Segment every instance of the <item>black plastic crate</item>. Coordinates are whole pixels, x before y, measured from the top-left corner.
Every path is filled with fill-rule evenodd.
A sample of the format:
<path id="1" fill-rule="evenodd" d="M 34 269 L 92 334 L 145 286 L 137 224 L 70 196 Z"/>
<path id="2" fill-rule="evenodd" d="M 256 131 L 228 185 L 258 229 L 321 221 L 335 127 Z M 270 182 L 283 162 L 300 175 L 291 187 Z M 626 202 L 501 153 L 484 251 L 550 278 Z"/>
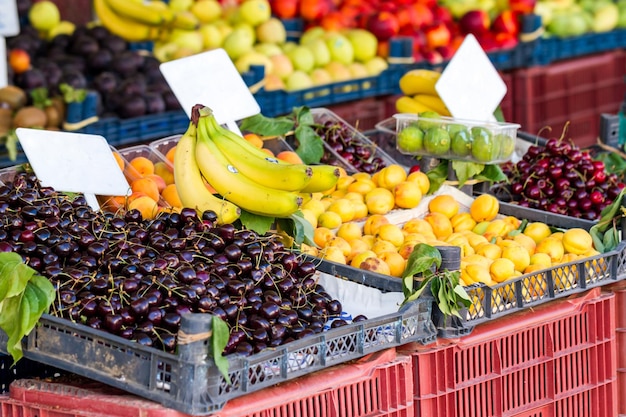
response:
<path id="1" fill-rule="evenodd" d="M 14 364 L 12 356 L 0 354 L 0 394 L 8 392 L 11 383 L 16 380 L 28 378 L 43 378 L 61 375 L 63 372 L 53 367 L 42 364 L 35 361 L 23 358 L 23 359 Z"/>
<path id="2" fill-rule="evenodd" d="M 304 375 L 361 357 L 368 354 L 412 342 L 429 342 L 434 340 L 434 328 L 431 321 L 432 298 L 423 297 L 412 302 L 396 312 L 335 328 L 268 350 L 247 357 L 228 356 L 229 367 L 228 379 L 224 378 L 207 355 L 208 335 L 192 343 L 179 345 L 179 352 L 175 355 L 141 345 L 111 334 L 45 314 L 35 328 L 23 341 L 24 358 L 59 368 L 132 393 L 185 413 L 197 415 L 212 414 L 222 409 L 228 400 Z M 211 315 L 205 314 L 190 314 L 183 317 L 182 331 L 189 335 L 206 334 L 210 332 Z M 378 282 L 377 278 L 368 274 L 346 274 L 339 277 L 357 284 L 387 292 Z M 0 330 L 0 350 L 6 351 L 7 336 Z"/>

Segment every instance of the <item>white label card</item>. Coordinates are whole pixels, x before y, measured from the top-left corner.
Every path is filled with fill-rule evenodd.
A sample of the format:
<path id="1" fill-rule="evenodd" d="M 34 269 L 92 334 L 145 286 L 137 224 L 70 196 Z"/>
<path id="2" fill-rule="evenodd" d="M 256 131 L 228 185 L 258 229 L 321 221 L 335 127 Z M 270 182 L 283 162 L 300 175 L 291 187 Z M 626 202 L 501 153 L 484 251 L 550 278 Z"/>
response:
<path id="1" fill-rule="evenodd" d="M 260 107 L 231 60 L 223 49 L 217 49 L 160 64 L 160 69 L 165 78 L 187 115 L 191 118 L 191 110 L 194 105 L 201 104 L 212 109 L 219 124 L 224 124 L 249 117 L 260 113 Z"/>
<path id="2" fill-rule="evenodd" d="M 6 58 L 0 58 L 0 87 L 8 86 L 8 64 Z M 0 35 L 0 57 L 6 57 L 6 41 L 4 37 Z"/>
<path id="3" fill-rule="evenodd" d="M 110 146 L 104 137 L 97 135 L 51 131 L 37 129 L 17 128 L 16 133 L 20 143 L 29 162 L 38 178 L 44 186 L 49 186 L 59 191 L 109 196 L 124 196 L 129 194 L 129 185 L 114 157 Z"/>
<path id="4" fill-rule="evenodd" d="M 445 68 L 435 86 L 440 97 L 444 102 L 454 118 L 483 121 L 495 121 L 494 112 L 506 94 L 507 88 L 504 82 L 489 58 L 473 35 L 468 34 L 461 45 Z"/>
<path id="5" fill-rule="evenodd" d="M 10 37 L 19 34 L 20 30 L 19 19 L 17 9 L 17 4 L 16 0 L 0 0 L 0 35 L 6 37 Z"/>

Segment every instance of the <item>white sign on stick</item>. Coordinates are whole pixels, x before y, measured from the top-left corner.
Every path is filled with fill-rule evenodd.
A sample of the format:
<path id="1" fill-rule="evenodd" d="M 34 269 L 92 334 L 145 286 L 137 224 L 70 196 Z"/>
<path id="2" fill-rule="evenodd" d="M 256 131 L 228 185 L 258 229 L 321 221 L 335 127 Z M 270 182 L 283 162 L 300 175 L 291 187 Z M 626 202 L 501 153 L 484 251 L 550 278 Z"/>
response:
<path id="1" fill-rule="evenodd" d="M 193 105 L 201 104 L 212 109 L 219 124 L 228 124 L 260 113 L 260 107 L 231 60 L 224 49 L 217 49 L 160 64 L 160 69 L 173 92 L 190 118 Z"/>
<path id="2" fill-rule="evenodd" d="M 506 94 L 507 88 L 504 82 L 489 58 L 473 35 L 468 34 L 461 45 L 445 68 L 434 87 L 454 118 L 485 121 L 495 121 L 494 112 Z"/>
<path id="3" fill-rule="evenodd" d="M 0 87 L 8 86 L 8 74 L 7 59 L 0 59 Z M 0 57 L 6 57 L 6 41 L 4 37 L 0 35 Z"/>
<path id="4" fill-rule="evenodd" d="M 17 128 L 16 133 L 22 148 L 33 170 L 43 185 L 51 187 L 59 191 L 80 193 L 84 193 L 90 200 L 90 205 L 94 207 L 93 200 L 95 195 L 116 196 L 125 196 L 129 194 L 129 185 L 125 177 L 113 155 L 110 146 L 102 136 L 87 134 L 51 131 L 39 129 Z"/>
<path id="5" fill-rule="evenodd" d="M 17 35 L 20 31 L 19 18 L 17 10 L 17 0 L 0 0 L 0 36 L 9 37 Z"/>

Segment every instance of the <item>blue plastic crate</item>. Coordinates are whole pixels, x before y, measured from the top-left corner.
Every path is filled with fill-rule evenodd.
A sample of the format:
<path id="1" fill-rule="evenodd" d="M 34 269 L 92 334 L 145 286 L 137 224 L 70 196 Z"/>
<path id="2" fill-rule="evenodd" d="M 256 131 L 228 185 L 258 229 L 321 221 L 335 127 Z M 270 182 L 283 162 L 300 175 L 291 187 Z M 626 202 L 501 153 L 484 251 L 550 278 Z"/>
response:
<path id="1" fill-rule="evenodd" d="M 285 28 L 287 36 L 287 41 L 292 41 L 297 42 L 303 34 L 304 30 L 304 21 L 300 18 L 293 18 L 289 19 L 283 19 L 281 20 Z"/>
<path id="2" fill-rule="evenodd" d="M 556 61 L 604 52 L 624 48 L 626 47 L 626 29 L 618 29 L 604 33 L 590 33 L 575 37 L 566 38 L 550 37 L 544 37 L 539 40 L 532 57 L 532 65 L 547 65 Z"/>

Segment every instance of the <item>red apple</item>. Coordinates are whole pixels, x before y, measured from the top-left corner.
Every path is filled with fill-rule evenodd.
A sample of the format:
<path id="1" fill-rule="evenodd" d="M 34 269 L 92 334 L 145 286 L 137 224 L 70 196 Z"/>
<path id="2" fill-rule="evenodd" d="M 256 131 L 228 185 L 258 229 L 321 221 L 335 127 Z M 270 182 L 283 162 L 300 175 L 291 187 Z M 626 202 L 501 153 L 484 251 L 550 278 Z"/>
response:
<path id="1" fill-rule="evenodd" d="M 442 59 L 446 61 L 451 59 L 455 53 L 456 51 L 453 46 L 450 43 L 449 45 L 441 46 L 435 49 L 441 55 Z"/>
<path id="2" fill-rule="evenodd" d="M 413 10 L 416 12 L 417 18 L 414 23 L 415 27 L 421 28 L 425 27 L 434 23 L 435 19 L 435 16 L 433 12 L 432 8 L 425 4 L 417 2 L 412 5 Z"/>
<path id="3" fill-rule="evenodd" d="M 495 33 L 494 38 L 495 43 L 497 44 L 498 48 L 505 49 L 513 49 L 518 45 L 519 41 L 518 37 L 516 35 L 504 32 L 498 32 L 500 33 Z"/>
<path id="4" fill-rule="evenodd" d="M 486 32 L 479 34 L 475 37 L 485 52 L 489 52 L 499 48 L 499 46 L 495 39 L 494 33 L 489 32 Z"/>
<path id="5" fill-rule="evenodd" d="M 329 0 L 300 0 L 300 8 L 299 6 L 300 15 L 304 20 L 311 21 L 315 21 L 320 19 L 331 11 L 334 7 L 333 3 Z"/>
<path id="6" fill-rule="evenodd" d="M 292 18 L 296 16 L 298 11 L 298 0 L 271 0 L 270 4 L 272 12 L 278 17 L 282 19 L 288 19 Z"/>
<path id="7" fill-rule="evenodd" d="M 507 33 L 512 35 L 517 36 L 520 30 L 520 22 L 519 18 L 518 13 L 514 12 L 510 10 L 504 10 L 498 15 L 497 15 L 492 24 L 491 29 L 493 32 L 500 33 Z"/>
<path id="8" fill-rule="evenodd" d="M 434 50 L 438 47 L 448 45 L 451 39 L 451 33 L 449 29 L 445 23 L 441 22 L 429 26 L 424 29 L 424 33 L 426 38 L 427 47 Z"/>
<path id="9" fill-rule="evenodd" d="M 395 14 L 398 10 L 398 5 L 393 2 L 383 2 L 378 6 L 378 10 L 382 12 L 384 11 L 388 12 L 393 13 Z"/>
<path id="10" fill-rule="evenodd" d="M 422 51 L 422 55 L 426 61 L 428 61 L 430 64 L 435 65 L 439 64 L 443 62 L 443 58 L 439 52 L 435 50 L 424 50 L 426 51 Z"/>
<path id="11" fill-rule="evenodd" d="M 529 14 L 533 13 L 537 2 L 537 0 L 509 0 L 509 9 L 514 12 L 525 14 Z"/>
<path id="12" fill-rule="evenodd" d="M 490 18 L 488 13 L 483 10 L 478 9 L 466 12 L 459 20 L 459 26 L 462 31 L 467 34 L 470 33 L 476 35 L 478 35 L 489 31 L 491 24 Z"/>
<path id="13" fill-rule="evenodd" d="M 390 12 L 383 11 L 373 15 L 368 19 L 366 29 L 373 33 L 379 41 L 385 41 L 397 35 L 399 31 L 399 23 L 396 15 Z"/>
<path id="14" fill-rule="evenodd" d="M 435 5 L 431 7 L 430 8 L 433 14 L 434 22 L 438 22 L 449 23 L 453 21 L 453 18 L 451 12 L 446 7 L 438 5 Z"/>

